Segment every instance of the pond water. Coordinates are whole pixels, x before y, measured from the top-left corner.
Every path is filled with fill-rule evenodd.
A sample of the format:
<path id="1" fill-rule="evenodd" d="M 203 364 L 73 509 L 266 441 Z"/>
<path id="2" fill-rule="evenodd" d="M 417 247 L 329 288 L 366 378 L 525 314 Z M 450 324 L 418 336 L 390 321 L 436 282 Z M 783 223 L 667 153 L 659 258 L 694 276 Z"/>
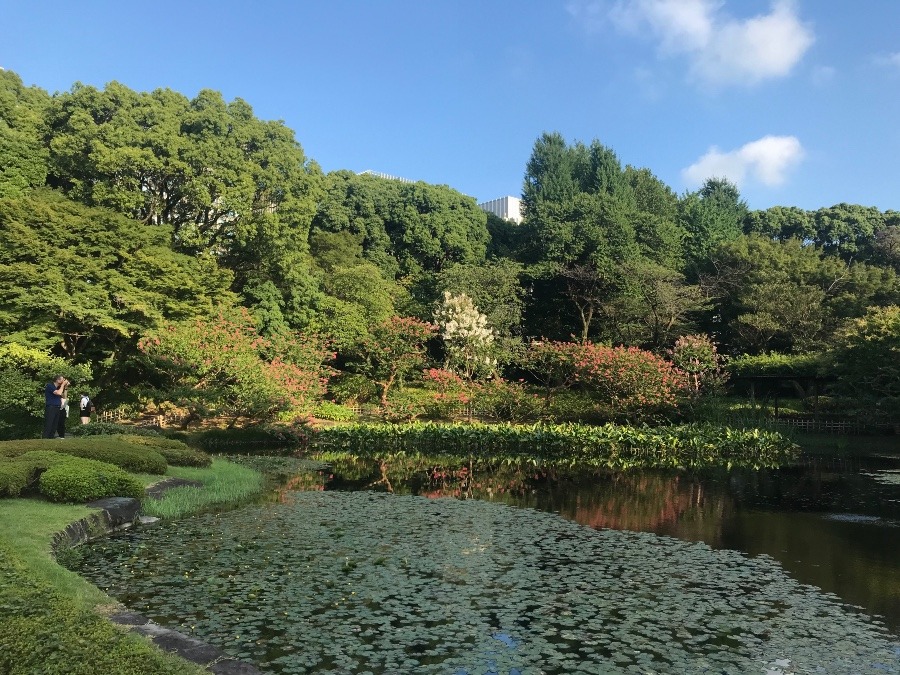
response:
<path id="1" fill-rule="evenodd" d="M 431 496 L 470 497 L 548 511 L 590 527 L 657 533 L 754 555 L 765 554 L 775 559 L 798 581 L 817 586 L 885 622 L 891 630 L 900 636 L 900 457 L 871 457 L 859 459 L 807 458 L 802 465 L 777 470 L 745 471 L 702 475 L 650 472 L 609 473 L 505 468 L 452 467 L 412 468 L 401 463 L 358 462 L 338 463 L 322 487 L 329 490 L 365 489 Z"/>
<path id="2" fill-rule="evenodd" d="M 820 462 L 774 472 L 743 472 L 703 477 L 657 473 L 595 474 L 521 466 L 445 465 L 426 460 L 335 460 L 327 469 L 299 474 L 268 503 L 130 532 L 78 549 L 69 564 L 110 594 L 160 622 L 206 639 L 272 673 L 423 673 L 521 675 L 584 673 L 900 673 L 898 618 L 899 467 L 889 461 Z M 887 627 L 868 615 L 883 614 Z"/>

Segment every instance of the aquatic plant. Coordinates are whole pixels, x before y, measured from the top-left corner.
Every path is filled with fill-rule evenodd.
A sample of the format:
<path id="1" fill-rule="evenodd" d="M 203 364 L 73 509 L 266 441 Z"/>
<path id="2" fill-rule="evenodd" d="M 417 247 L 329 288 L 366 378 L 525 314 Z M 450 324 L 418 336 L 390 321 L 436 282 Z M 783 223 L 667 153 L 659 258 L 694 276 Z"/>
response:
<path id="1" fill-rule="evenodd" d="M 319 429 L 312 438 L 313 448 L 320 451 L 345 452 L 363 456 L 387 453 L 434 454 L 517 460 L 528 459 L 536 464 L 547 462 L 624 469 L 637 467 L 652 468 L 702 468 L 714 466 L 759 468 L 777 466 L 794 458 L 798 450 L 794 444 L 776 432 L 733 428 L 701 424 L 655 427 L 639 427 L 614 425 L 592 426 L 572 424 L 552 425 L 510 425 L 413 423 L 404 425 L 378 424 L 357 424 Z"/>
<path id="2" fill-rule="evenodd" d="M 599 673 L 790 672 L 900 672 L 900 647 L 884 628 L 815 589 L 792 580 L 774 560 L 653 535 L 586 528 L 551 514 L 470 500 L 431 499 L 370 493 L 294 492 L 290 502 L 194 518 L 131 533 L 74 550 L 83 557 L 78 570 L 116 598 L 162 622 L 212 642 L 275 673 L 546 673 L 550 675 Z"/>

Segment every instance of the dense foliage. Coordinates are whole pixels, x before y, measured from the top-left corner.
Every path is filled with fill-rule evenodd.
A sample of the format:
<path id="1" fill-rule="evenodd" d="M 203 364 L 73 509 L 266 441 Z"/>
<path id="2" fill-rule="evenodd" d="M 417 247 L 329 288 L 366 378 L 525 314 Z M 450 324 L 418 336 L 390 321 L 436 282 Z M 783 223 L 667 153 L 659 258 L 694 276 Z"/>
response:
<path id="1" fill-rule="evenodd" d="M 758 467 L 777 466 L 796 456 L 798 449 L 793 443 L 776 433 L 757 430 L 741 430 L 703 425 L 664 426 L 654 428 L 610 425 L 596 426 L 574 425 L 506 425 L 417 423 L 403 426 L 384 424 L 356 424 L 318 430 L 312 438 L 312 443 L 319 453 L 315 456 L 324 461 L 346 454 L 367 456 L 373 453 L 432 454 L 501 458 L 525 458 L 537 464 L 546 462 L 625 469 L 639 467 L 651 468 L 733 466 Z"/>
<path id="2" fill-rule="evenodd" d="M 438 364 L 493 392 L 497 410 L 530 403 L 512 383 L 522 378 L 549 387 L 548 410 L 567 397 L 591 398 L 594 415 L 608 419 L 669 419 L 688 410 L 678 402 L 718 390 L 723 358 L 813 355 L 821 376 L 842 382 L 830 392 L 893 411 L 894 390 L 878 383 L 892 375 L 866 372 L 858 321 L 879 322 L 880 344 L 896 339 L 896 323 L 872 318 L 900 303 L 900 213 L 844 203 L 811 211 L 785 206 L 754 212 L 729 180 L 710 177 L 699 190 L 678 195 L 648 169 L 629 166 L 600 141 L 568 143 L 558 132 L 540 135 L 523 170 L 524 221 L 517 225 L 483 213 L 475 200 L 448 187 L 341 171 L 324 175 L 284 123 L 258 119 L 247 102 L 204 89 L 191 99 L 167 88 L 140 93 L 114 81 L 102 89 L 80 84 L 54 95 L 26 85 L 11 71 L 0 71 L 0 418 L 0 439 L 37 435 L 43 385 L 56 371 L 65 374 L 100 406 L 175 415 L 184 426 L 212 417 L 234 424 L 286 421 L 313 413 L 325 398 L 358 403 L 374 400 L 397 420 L 421 414 L 424 407 L 404 387 Z M 564 354 L 584 353 L 577 374 L 544 369 L 533 344 L 555 345 Z M 697 350 L 715 343 L 716 365 Z"/>

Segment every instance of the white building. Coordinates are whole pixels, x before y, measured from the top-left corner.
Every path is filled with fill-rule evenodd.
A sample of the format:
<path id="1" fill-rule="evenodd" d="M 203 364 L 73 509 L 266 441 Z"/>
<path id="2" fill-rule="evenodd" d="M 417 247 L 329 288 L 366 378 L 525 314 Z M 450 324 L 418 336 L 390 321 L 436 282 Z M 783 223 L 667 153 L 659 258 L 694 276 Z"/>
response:
<path id="1" fill-rule="evenodd" d="M 358 175 L 371 175 L 380 178 L 388 180 L 392 180 L 404 183 L 412 183 L 417 182 L 413 180 L 392 175 L 381 172 L 370 170 L 364 170 L 366 171 L 359 172 Z"/>
<path id="2" fill-rule="evenodd" d="M 521 200 L 513 196 L 505 196 L 500 198 L 495 199 L 479 204 L 480 208 L 501 218 L 512 221 L 518 224 L 522 223 L 521 206 Z"/>

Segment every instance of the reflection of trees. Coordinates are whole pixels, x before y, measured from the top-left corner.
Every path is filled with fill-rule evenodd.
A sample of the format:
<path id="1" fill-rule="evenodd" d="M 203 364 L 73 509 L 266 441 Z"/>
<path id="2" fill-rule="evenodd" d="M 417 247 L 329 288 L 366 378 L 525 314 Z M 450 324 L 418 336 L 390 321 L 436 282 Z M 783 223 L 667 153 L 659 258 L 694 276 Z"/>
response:
<path id="1" fill-rule="evenodd" d="M 608 475 L 590 485 L 579 484 L 576 489 L 556 494 L 549 507 L 565 517 L 594 528 L 608 528 L 658 532 L 671 530 L 689 516 L 695 521 L 709 520 L 712 515 L 717 525 L 724 508 L 724 500 L 718 495 L 710 494 L 702 483 L 685 476 L 638 473 Z"/>
<path id="2" fill-rule="evenodd" d="M 328 479 L 328 474 L 323 471 L 316 471 L 312 472 L 305 472 L 294 475 L 276 489 L 276 498 L 279 503 L 292 503 L 291 492 L 296 491 L 323 491 L 325 488 L 325 484 Z"/>
<path id="3" fill-rule="evenodd" d="M 612 528 L 673 534 L 690 539 L 702 539 L 712 543 L 721 539 L 720 523 L 731 502 L 722 490 L 717 490 L 689 476 L 647 472 L 609 473 L 590 468 L 539 466 L 522 462 L 492 462 L 470 458 L 466 460 L 421 456 L 383 455 L 375 459 L 352 457 L 328 458 L 337 479 L 328 488 L 368 489 L 438 498 L 473 498 L 557 512 L 564 517 L 593 528 Z"/>

